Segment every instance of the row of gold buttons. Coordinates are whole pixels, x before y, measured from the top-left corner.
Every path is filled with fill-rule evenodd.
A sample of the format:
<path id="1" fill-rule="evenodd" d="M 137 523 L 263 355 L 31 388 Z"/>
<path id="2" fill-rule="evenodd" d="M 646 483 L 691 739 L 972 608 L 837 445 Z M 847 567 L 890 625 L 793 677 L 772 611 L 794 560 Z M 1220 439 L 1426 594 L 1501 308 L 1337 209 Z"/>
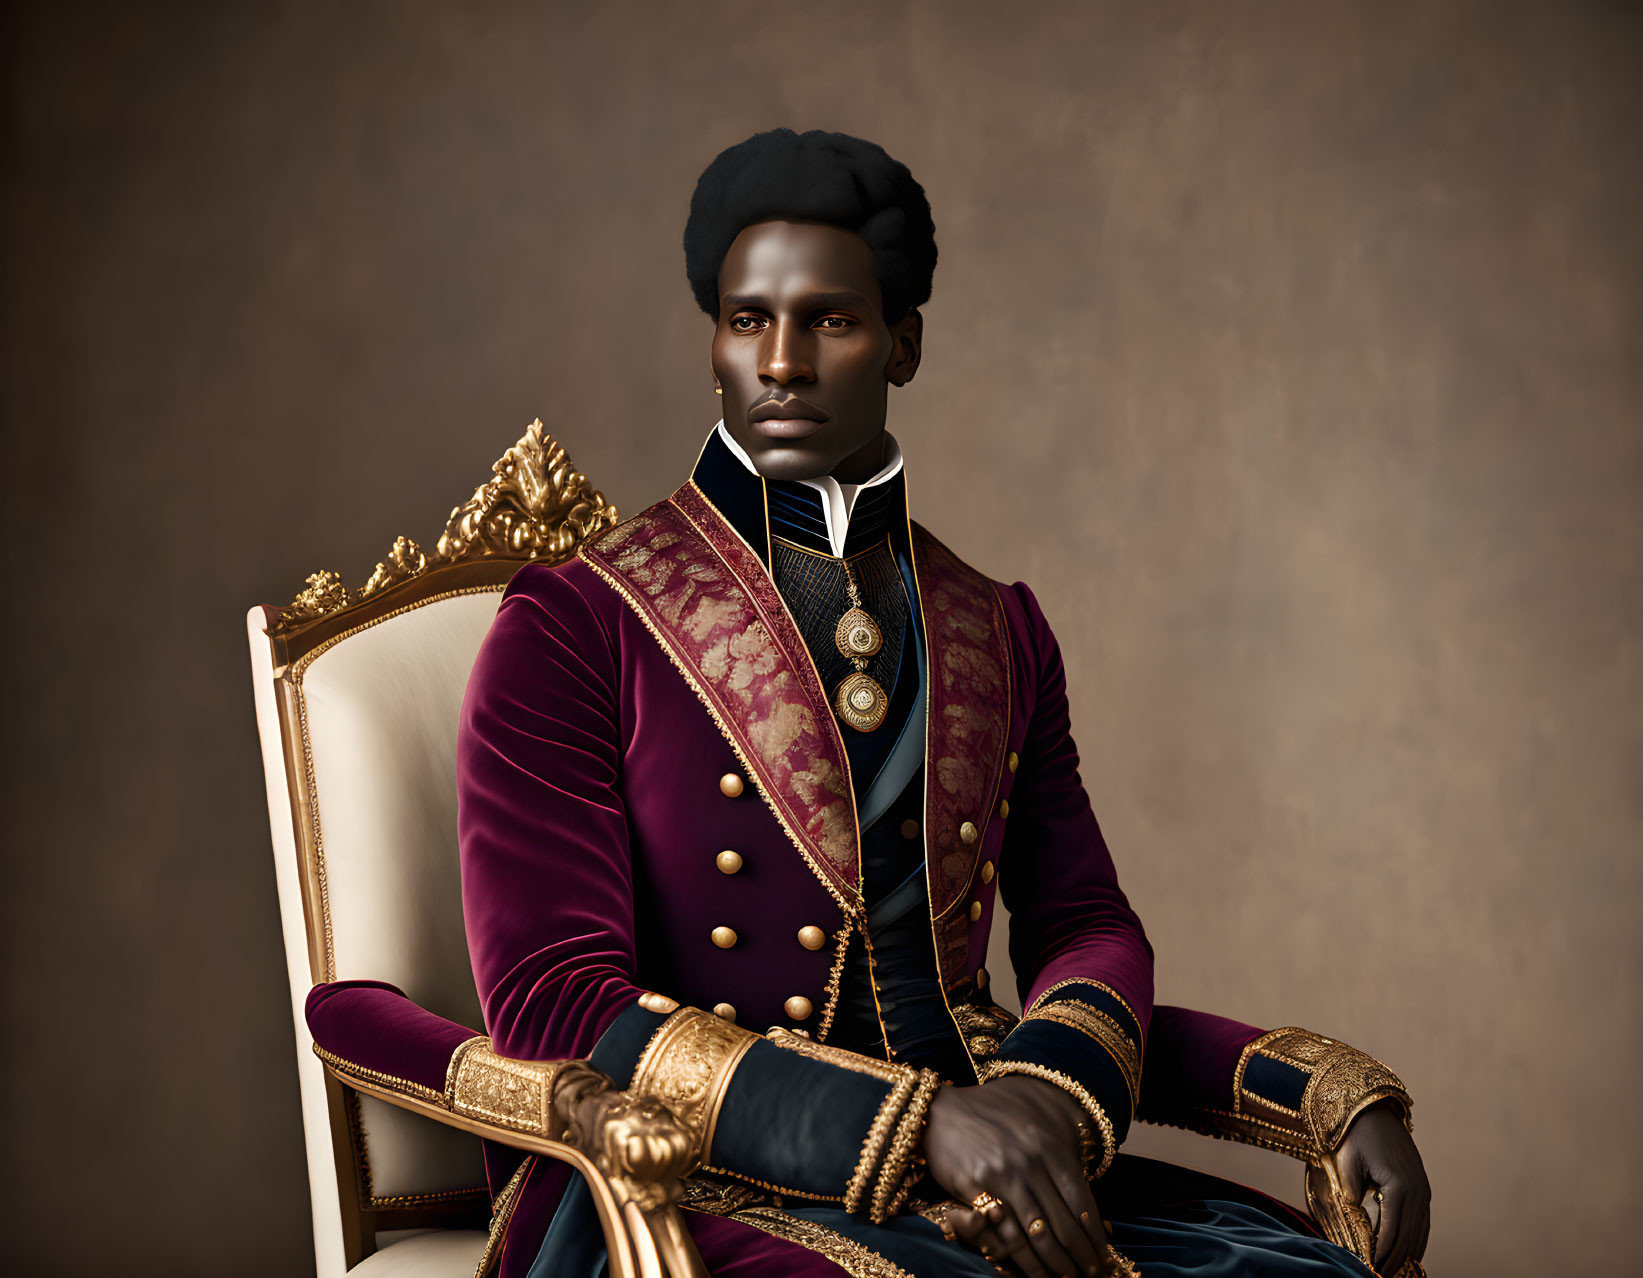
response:
<path id="1" fill-rule="evenodd" d="M 826 944 L 826 934 L 820 926 L 807 925 L 798 930 L 797 938 L 802 947 L 812 952 L 820 949 Z M 785 1001 L 784 1010 L 791 1019 L 801 1021 L 808 1019 L 814 1010 L 810 999 L 796 994 Z M 744 858 L 733 850 L 726 849 L 717 854 L 714 862 L 721 872 L 728 875 L 738 873 L 744 864 Z M 732 772 L 724 774 L 719 781 L 720 792 L 728 798 L 737 798 L 744 792 L 745 783 L 741 775 Z M 739 940 L 737 933 L 727 925 L 713 928 L 711 938 L 715 946 L 725 949 L 733 948 Z M 736 1020 L 736 1009 L 727 1002 L 715 1005 L 714 1013 L 730 1021 Z"/>
<path id="2" fill-rule="evenodd" d="M 967 821 L 960 826 L 960 836 L 965 845 L 973 845 L 979 836 L 979 832 L 973 822 Z M 980 873 L 982 884 L 990 884 L 995 874 L 995 867 L 992 860 L 984 861 Z M 978 898 L 970 903 L 968 915 L 971 922 L 978 922 L 982 913 L 982 905 Z M 1013 775 L 1019 766 L 1019 755 L 1012 750 L 1007 757 L 1007 768 Z M 999 819 L 1008 818 L 1010 808 L 1008 800 L 1000 798 L 998 808 Z"/>

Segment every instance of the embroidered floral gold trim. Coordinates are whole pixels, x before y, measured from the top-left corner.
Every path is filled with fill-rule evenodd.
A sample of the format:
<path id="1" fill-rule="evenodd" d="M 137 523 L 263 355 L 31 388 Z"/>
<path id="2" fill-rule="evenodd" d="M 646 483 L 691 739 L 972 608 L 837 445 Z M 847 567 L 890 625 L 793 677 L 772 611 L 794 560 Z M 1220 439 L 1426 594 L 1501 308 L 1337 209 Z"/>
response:
<path id="1" fill-rule="evenodd" d="M 992 1060 L 981 1066 L 981 1080 L 983 1084 L 1009 1074 L 1021 1074 L 1039 1078 L 1054 1083 L 1078 1100 L 1096 1124 L 1101 1136 L 1103 1152 L 1098 1166 L 1091 1178 L 1101 1178 L 1110 1167 L 1116 1152 L 1117 1145 L 1114 1129 L 1104 1109 L 1089 1091 L 1068 1075 L 1035 1062 L 1003 1060 Z"/>

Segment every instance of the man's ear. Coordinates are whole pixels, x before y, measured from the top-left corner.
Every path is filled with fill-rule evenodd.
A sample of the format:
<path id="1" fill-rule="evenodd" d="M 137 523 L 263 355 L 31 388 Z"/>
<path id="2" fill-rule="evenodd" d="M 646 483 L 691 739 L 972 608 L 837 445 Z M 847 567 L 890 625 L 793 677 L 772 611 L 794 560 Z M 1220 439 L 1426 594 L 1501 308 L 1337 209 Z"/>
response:
<path id="1" fill-rule="evenodd" d="M 890 328 L 893 344 L 892 352 L 885 369 L 885 376 L 890 383 L 899 386 L 906 384 L 916 373 L 921 358 L 922 344 L 922 316 L 918 308 L 912 308 Z"/>

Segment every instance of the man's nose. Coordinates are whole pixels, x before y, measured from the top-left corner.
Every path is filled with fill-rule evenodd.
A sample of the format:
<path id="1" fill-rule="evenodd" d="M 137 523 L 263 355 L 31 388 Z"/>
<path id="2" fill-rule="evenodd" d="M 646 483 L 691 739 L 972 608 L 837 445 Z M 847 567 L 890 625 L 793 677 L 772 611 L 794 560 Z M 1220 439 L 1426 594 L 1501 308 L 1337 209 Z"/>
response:
<path id="1" fill-rule="evenodd" d="M 815 380 L 807 342 L 808 332 L 800 325 L 777 321 L 766 331 L 766 341 L 762 344 L 760 378 L 781 385 L 794 381 L 806 381 Z"/>

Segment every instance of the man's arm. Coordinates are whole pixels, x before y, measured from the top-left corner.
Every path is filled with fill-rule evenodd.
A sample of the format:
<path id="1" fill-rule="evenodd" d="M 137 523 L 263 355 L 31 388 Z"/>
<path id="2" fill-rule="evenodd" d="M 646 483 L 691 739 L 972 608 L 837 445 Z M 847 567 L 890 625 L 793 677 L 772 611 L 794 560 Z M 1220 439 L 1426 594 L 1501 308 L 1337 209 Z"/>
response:
<path id="1" fill-rule="evenodd" d="M 1058 644 L 1030 589 L 1022 582 L 1012 588 L 1026 622 L 1017 647 L 1037 689 L 1014 785 L 999 868 L 1000 896 L 1010 915 L 1010 954 L 1025 1015 L 986 1069 L 990 1077 L 1020 1071 L 1051 1079 L 1081 1102 L 1103 1133 L 1102 1170 L 1126 1135 L 1138 1102 L 1144 1046 L 1153 1000 L 1153 953 L 1141 923 L 1118 884 L 1115 867 L 1080 776 L 1078 752 L 1071 733 L 1065 671 Z"/>
<path id="2" fill-rule="evenodd" d="M 998 866 L 1000 897 L 1010 913 L 1010 953 L 1027 1015 L 982 1067 L 983 1087 L 943 1094 L 932 1114 L 926 1144 L 932 1174 L 963 1202 L 983 1189 L 1003 1202 L 986 1217 L 963 1211 L 952 1218 L 959 1235 L 1031 1275 L 1087 1273 L 1113 1265 L 1085 1171 L 1103 1173 L 1131 1123 L 1138 1097 L 1142 1050 L 1152 1003 L 1152 952 L 1139 920 L 1118 885 L 1115 870 L 1078 772 L 1061 652 L 1029 588 L 1017 582 L 1011 614 L 1014 683 L 1032 691 Z"/>

